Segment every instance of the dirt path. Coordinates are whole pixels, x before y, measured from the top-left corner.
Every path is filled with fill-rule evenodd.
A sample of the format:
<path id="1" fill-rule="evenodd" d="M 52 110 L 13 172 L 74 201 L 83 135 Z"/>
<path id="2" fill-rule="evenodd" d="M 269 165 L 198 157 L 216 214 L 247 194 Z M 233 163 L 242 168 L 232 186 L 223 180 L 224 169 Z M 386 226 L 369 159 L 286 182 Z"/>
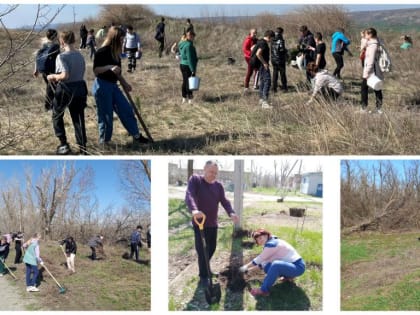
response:
<path id="1" fill-rule="evenodd" d="M 21 311 L 36 310 L 40 310 L 36 298 L 32 295 L 26 292 L 24 292 L 12 282 L 13 280 L 8 279 L 11 275 L 4 275 L 0 279 L 1 305 L 1 311 Z"/>

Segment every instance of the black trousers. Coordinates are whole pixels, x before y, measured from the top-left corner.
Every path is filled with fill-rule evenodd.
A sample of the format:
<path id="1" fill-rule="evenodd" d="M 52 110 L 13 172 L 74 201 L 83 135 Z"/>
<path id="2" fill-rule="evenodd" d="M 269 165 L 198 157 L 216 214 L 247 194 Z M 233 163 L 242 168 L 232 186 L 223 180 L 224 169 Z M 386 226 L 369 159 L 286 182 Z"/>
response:
<path id="1" fill-rule="evenodd" d="M 160 44 L 159 45 L 159 58 L 161 57 L 164 49 L 164 38 L 160 39 L 162 40 L 158 40 Z"/>
<path id="2" fill-rule="evenodd" d="M 136 55 L 135 57 L 137 50 L 138 52 L 138 48 L 126 48 L 128 61 L 128 69 L 131 70 L 135 70 L 136 68 Z"/>
<path id="3" fill-rule="evenodd" d="M 136 260 L 137 262 L 139 259 L 139 248 L 137 243 L 130 243 L 131 252 L 130 253 L 130 259 L 132 259 L 134 254 L 135 254 Z"/>
<path id="4" fill-rule="evenodd" d="M 52 117 L 55 134 L 60 140 L 61 143 L 63 144 L 67 142 L 66 133 L 64 123 L 64 114 L 66 107 L 68 107 L 74 127 L 76 142 L 82 149 L 84 149 L 87 141 L 86 136 L 85 119 L 84 114 L 84 110 L 86 106 L 87 98 L 86 96 L 75 96 L 69 93 L 62 88 L 58 84 L 56 90 L 56 91 L 53 103 L 53 110 Z"/>
<path id="5" fill-rule="evenodd" d="M 337 77 L 337 78 L 341 78 L 341 70 L 344 66 L 344 62 L 342 53 L 336 52 L 334 54 L 333 52 L 333 57 L 336 63 L 336 67 L 333 73 L 333 75 Z"/>
<path id="6" fill-rule="evenodd" d="M 48 74 L 42 73 L 42 77 L 44 81 L 46 84 L 46 91 L 44 105 L 45 110 L 49 110 L 52 109 L 52 106 L 55 94 L 56 84 L 52 82 L 48 82 L 47 77 Z"/>
<path id="7" fill-rule="evenodd" d="M 361 104 L 363 109 L 365 109 L 368 105 L 368 92 L 369 88 L 367 84 L 367 79 L 363 79 L 361 87 Z M 375 90 L 374 89 L 376 101 L 376 107 L 377 109 L 381 109 L 383 100 L 383 97 L 382 90 L 377 91 Z"/>
<path id="8" fill-rule="evenodd" d="M 198 256 L 199 274 L 200 278 L 209 278 L 211 275 L 208 274 L 207 267 L 200 231 L 198 227 L 194 225 L 195 247 Z M 209 269 L 210 267 L 210 261 L 216 249 L 217 241 L 217 227 L 205 227 L 203 231 L 208 255 L 209 263 Z"/>
<path id="9" fill-rule="evenodd" d="M 193 98 L 193 94 L 191 90 L 189 90 L 189 87 L 188 80 L 192 75 L 192 73 L 189 67 L 189 66 L 181 64 L 180 63 L 180 68 L 182 75 L 183 79 L 182 88 L 182 97 L 185 98 L 191 99 Z"/>
<path id="10" fill-rule="evenodd" d="M 92 252 L 91 257 L 92 260 L 96 260 L 97 255 L 96 257 L 96 251 L 95 247 L 91 247 L 93 246 L 90 247 Z"/>
<path id="11" fill-rule="evenodd" d="M 286 67 L 286 62 L 278 64 L 272 64 L 273 68 L 273 91 L 275 92 L 277 91 L 278 83 L 278 76 L 280 72 L 280 78 L 283 90 L 287 90 L 287 86 Z"/>
<path id="12" fill-rule="evenodd" d="M 16 254 L 15 257 L 14 264 L 19 264 L 21 262 L 22 254 L 21 244 L 17 243 L 16 242 L 15 249 Z"/>

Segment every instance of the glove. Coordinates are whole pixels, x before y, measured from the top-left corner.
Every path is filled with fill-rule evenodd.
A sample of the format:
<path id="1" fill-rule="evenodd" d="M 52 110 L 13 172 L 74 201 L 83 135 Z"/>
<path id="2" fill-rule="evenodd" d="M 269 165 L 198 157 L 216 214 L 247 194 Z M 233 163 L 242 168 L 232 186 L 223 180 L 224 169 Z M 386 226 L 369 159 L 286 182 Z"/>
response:
<path id="1" fill-rule="evenodd" d="M 44 262 L 42 261 L 40 261 L 40 265 L 43 266 L 44 264 Z"/>
<path id="2" fill-rule="evenodd" d="M 242 266 L 239 268 L 240 269 L 238 270 L 242 273 L 247 273 L 248 269 L 246 265 Z"/>

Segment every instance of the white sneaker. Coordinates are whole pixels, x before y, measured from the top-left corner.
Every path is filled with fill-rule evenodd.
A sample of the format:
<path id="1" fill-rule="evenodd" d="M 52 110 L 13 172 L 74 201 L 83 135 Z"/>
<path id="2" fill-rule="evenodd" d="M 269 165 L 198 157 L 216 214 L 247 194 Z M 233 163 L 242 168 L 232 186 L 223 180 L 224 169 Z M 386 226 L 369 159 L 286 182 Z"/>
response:
<path id="1" fill-rule="evenodd" d="M 363 114 L 368 113 L 367 109 L 362 108 L 358 110 L 356 110 L 356 113 L 360 113 Z"/>
<path id="2" fill-rule="evenodd" d="M 271 107 L 267 101 L 263 101 L 261 105 L 263 109 L 271 109 L 272 107 L 272 105 Z"/>
<path id="3" fill-rule="evenodd" d="M 264 99 L 259 99 L 259 105 L 263 105 L 262 104 L 264 101 Z"/>
<path id="4" fill-rule="evenodd" d="M 193 100 L 191 99 L 189 99 L 188 102 L 188 104 L 193 104 Z"/>
<path id="5" fill-rule="evenodd" d="M 382 113 L 383 115 L 383 111 L 381 109 L 377 109 L 376 112 L 376 113 L 381 115 Z"/>
<path id="6" fill-rule="evenodd" d="M 182 98 L 182 104 L 186 103 L 187 101 L 187 99 L 186 98 Z"/>
<path id="7" fill-rule="evenodd" d="M 28 292 L 39 292 L 40 290 L 39 289 L 35 287 L 31 287 L 30 291 Z"/>
<path id="8" fill-rule="evenodd" d="M 31 291 L 33 287 L 32 286 L 28 286 L 26 289 L 27 292 L 30 292 Z"/>
<path id="9" fill-rule="evenodd" d="M 244 94 L 250 93 L 249 92 L 249 88 L 244 88 L 243 93 Z"/>

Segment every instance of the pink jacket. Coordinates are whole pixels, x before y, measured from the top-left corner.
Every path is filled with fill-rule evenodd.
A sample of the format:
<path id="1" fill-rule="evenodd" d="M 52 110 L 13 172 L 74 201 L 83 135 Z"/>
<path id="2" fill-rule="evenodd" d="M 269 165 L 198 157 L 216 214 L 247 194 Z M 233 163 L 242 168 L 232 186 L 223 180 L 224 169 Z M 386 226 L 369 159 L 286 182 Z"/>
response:
<path id="1" fill-rule="evenodd" d="M 365 60 L 364 59 L 363 77 L 364 79 L 368 79 L 372 74 L 375 74 L 379 79 L 383 80 L 384 77 L 382 72 L 380 69 L 378 62 L 378 51 L 379 43 L 378 39 L 374 38 L 372 38 L 367 42 Z"/>

